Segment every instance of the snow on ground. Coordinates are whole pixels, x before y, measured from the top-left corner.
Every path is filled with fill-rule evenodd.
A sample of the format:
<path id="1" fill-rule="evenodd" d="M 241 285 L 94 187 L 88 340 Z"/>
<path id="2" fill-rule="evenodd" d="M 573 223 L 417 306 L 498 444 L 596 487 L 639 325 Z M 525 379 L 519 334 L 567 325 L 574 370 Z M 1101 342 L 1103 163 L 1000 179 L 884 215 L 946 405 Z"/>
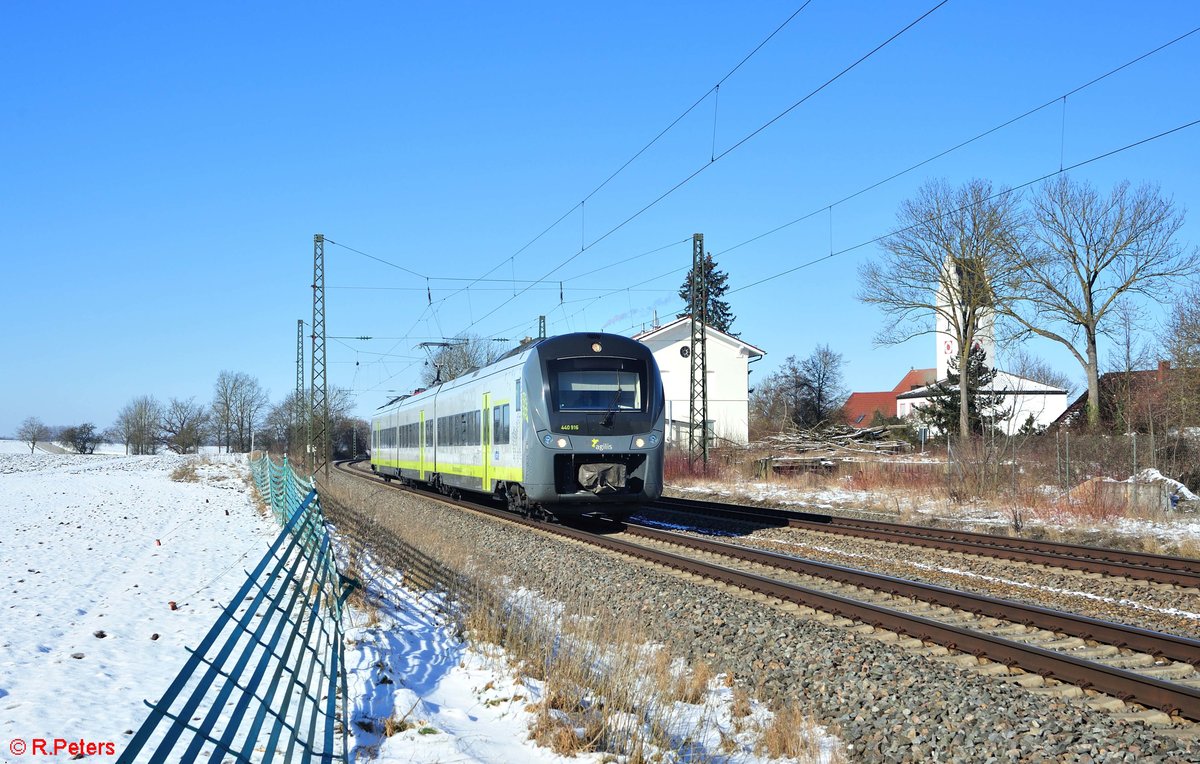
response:
<path id="1" fill-rule="evenodd" d="M 555 764 L 621 761 L 610 753 L 595 752 L 563 757 L 530 741 L 530 730 L 537 717 L 531 707 L 544 698 L 544 683 L 512 673 L 502 651 L 492 646 L 484 652 L 457 640 L 442 596 L 403 588 L 402 575 L 365 557 L 359 561 L 368 590 L 366 608 L 351 609 L 346 627 L 348 690 L 355 703 L 350 713 L 353 761 L 403 762 L 413 764 L 448 762 L 522 762 Z M 662 751 L 661 762 L 704 762 L 708 764 L 764 764 L 769 760 L 753 753 L 757 730 L 768 725 L 772 713 L 754 701 L 748 715 L 734 722 L 734 691 L 717 678 L 710 683 L 709 695 L 696 704 L 677 702 L 664 714 L 680 751 Z M 522 608 L 543 614 L 560 612 L 561 608 L 529 591 L 518 591 L 511 596 Z M 829 762 L 840 741 L 813 728 L 819 751 L 811 762 Z M 385 724 L 390 718 L 398 731 L 385 735 Z M 644 721 L 625 719 L 635 726 Z"/>
<path id="2" fill-rule="evenodd" d="M 191 457 L 28 454 L 27 446 L 23 454 L 0 453 L 0 513 L 5 525 L 0 537 L 0 585 L 4 594 L 0 622 L 0 760 L 9 753 L 9 740 L 39 738 L 115 742 L 118 752 L 149 712 L 143 701 L 157 699 L 189 657 L 185 647 L 197 645 L 227 601 L 244 581 L 243 570 L 259 560 L 278 529 L 254 509 L 243 457 L 223 457 L 211 464 L 197 463 L 197 482 L 174 482 L 169 475 Z M 22 762 L 39 760 L 27 754 Z"/>
<path id="3" fill-rule="evenodd" d="M 14 440 L 0 439 L 0 455 L 11 454 L 30 454 L 30 450 L 28 445 L 22 442 Z M 39 450 L 34 453 L 41 453 Z"/>
<path id="4" fill-rule="evenodd" d="M 6 439 L 0 439 L 0 455 L 9 454 L 30 454 L 29 445 L 21 441 Z M 102 443 L 97 446 L 95 455 L 126 455 L 126 447 L 119 443 Z M 35 449 L 34 454 L 45 454 L 49 452 L 57 453 L 56 444 L 52 443 L 48 444 L 39 443 Z M 214 456 L 221 453 L 221 448 L 214 446 L 201 446 L 200 453 L 207 456 Z"/>
<path id="5" fill-rule="evenodd" d="M 5 446 L 0 452 L 0 585 L 4 593 L 0 623 L 0 761 L 9 761 L 10 741 L 36 738 L 111 743 L 119 753 L 150 711 L 143 702 L 157 700 L 186 662 L 189 648 L 198 644 L 280 529 L 255 509 L 243 455 L 211 457 L 34 454 Z M 403 589 L 399 573 L 382 568 L 374 575 L 378 613 L 352 612 L 346 626 L 352 721 L 378 720 L 378 728 L 351 723 L 357 762 L 376 752 L 382 762 L 600 762 L 603 754 L 561 757 L 529 741 L 530 705 L 540 699 L 540 684 L 514 676 L 493 651 L 485 654 L 458 640 L 438 598 Z M 729 725 L 729 688 L 714 686 L 705 712 Z M 705 762 L 763 762 L 752 754 L 725 756 L 710 739 Z M 171 474 L 186 462 L 196 466 L 196 482 L 176 482 Z M 394 717 L 408 728 L 386 737 L 382 721 Z M 827 761 L 837 740 L 825 736 L 820 761 Z M 10 760 L 24 762 L 62 760 L 26 754 Z M 701 709 L 693 706 L 676 712 L 682 723 Z M 756 721 L 763 724 L 769 713 L 758 707 Z"/>
<path id="6" fill-rule="evenodd" d="M 832 486 L 821 488 L 802 488 L 782 481 L 738 480 L 731 483 L 692 483 L 671 487 L 680 494 L 733 502 L 748 501 L 799 511 L 815 511 L 844 510 L 866 515 L 877 514 L 880 519 L 898 522 L 896 510 L 921 516 L 927 520 L 939 520 L 971 524 L 986 532 L 989 525 L 1002 531 L 1012 523 L 1011 507 L 1000 507 L 982 503 L 952 505 L 947 500 L 906 489 L 889 492 L 885 489 L 875 492 Z M 1200 544 L 1200 519 L 1192 505 L 1181 505 L 1178 511 L 1165 511 L 1157 518 L 1117 517 L 1106 521 L 1074 516 L 1064 512 L 1045 518 L 1031 512 L 1024 518 L 1026 526 L 1041 525 L 1062 530 L 1102 530 L 1133 538 L 1152 538 L 1175 542 L 1191 539 Z M 1163 476 L 1155 470 L 1146 470 L 1139 474 L 1139 482 L 1147 483 L 1159 481 L 1166 483 L 1170 490 L 1178 490 L 1181 500 L 1191 502 L 1195 495 L 1181 484 Z"/>

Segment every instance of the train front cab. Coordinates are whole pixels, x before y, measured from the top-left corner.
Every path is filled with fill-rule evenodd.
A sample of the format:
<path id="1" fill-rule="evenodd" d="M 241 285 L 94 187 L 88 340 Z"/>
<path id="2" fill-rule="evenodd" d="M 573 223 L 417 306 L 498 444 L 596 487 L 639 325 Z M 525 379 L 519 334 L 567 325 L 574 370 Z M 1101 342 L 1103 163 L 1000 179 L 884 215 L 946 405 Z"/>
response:
<path id="1" fill-rule="evenodd" d="M 539 344 L 526 363 L 525 376 L 528 382 L 530 442 L 526 457 L 524 486 L 529 499 L 560 515 L 580 514 L 595 511 L 620 516 L 633 512 L 638 505 L 657 499 L 662 492 L 664 406 L 661 379 L 653 356 L 645 346 L 624 336 L 601 334 L 575 334 L 548 339 Z"/>

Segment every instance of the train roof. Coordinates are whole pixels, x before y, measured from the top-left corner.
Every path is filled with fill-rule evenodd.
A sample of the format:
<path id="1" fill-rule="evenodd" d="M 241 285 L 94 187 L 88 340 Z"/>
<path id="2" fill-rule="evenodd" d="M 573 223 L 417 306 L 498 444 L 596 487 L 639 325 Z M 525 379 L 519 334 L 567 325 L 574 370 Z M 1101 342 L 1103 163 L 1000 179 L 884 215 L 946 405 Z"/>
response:
<path id="1" fill-rule="evenodd" d="M 597 341 L 606 342 L 615 342 L 623 347 L 638 346 L 643 348 L 647 355 L 651 355 L 650 350 L 637 340 L 625 336 L 600 332 L 578 332 L 537 339 L 524 343 L 509 351 L 489 365 L 472 369 L 451 380 L 420 390 L 393 398 L 375 410 L 378 411 L 387 409 L 408 399 L 429 393 L 435 394 L 445 389 L 452 389 L 475 379 L 481 372 L 486 372 L 494 367 L 505 368 L 516 365 L 515 361 L 536 349 L 546 349 L 552 352 L 575 352 L 574 347 L 586 348 L 585 344 Z"/>

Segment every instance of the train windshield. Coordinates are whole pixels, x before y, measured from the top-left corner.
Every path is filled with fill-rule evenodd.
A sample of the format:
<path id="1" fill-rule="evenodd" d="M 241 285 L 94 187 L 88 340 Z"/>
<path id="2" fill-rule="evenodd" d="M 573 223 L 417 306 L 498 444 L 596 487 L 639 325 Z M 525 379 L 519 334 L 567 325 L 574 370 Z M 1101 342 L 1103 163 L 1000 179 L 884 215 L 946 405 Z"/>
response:
<path id="1" fill-rule="evenodd" d="M 556 373 L 557 411 L 618 411 L 641 410 L 643 406 L 642 375 L 637 371 L 612 369 L 594 370 L 561 369 Z"/>

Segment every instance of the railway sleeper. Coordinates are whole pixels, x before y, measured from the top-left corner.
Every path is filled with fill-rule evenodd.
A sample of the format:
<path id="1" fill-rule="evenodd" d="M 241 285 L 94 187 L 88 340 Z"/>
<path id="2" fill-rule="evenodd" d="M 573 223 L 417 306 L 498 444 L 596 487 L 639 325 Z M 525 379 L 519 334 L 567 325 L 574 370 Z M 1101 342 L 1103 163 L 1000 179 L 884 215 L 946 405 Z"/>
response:
<path id="1" fill-rule="evenodd" d="M 1171 664 L 1149 667 L 1141 670 L 1137 673 L 1168 681 L 1174 681 L 1191 677 L 1196 672 L 1192 665 L 1180 662 L 1172 662 Z"/>
<path id="2" fill-rule="evenodd" d="M 1025 689 L 1030 689 L 1045 686 L 1046 682 L 1045 677 L 1035 673 L 1025 673 L 1021 674 L 1009 674 L 998 678 L 1005 683 L 1015 685 Z M 1120 707 L 1124 707 L 1123 702 Z"/>
<path id="3" fill-rule="evenodd" d="M 1156 665 L 1156 661 L 1153 655 L 1142 653 L 1134 653 L 1134 654 L 1118 656 L 1110 659 L 1102 660 L 1104 664 L 1117 668 L 1135 670 Z"/>
<path id="4" fill-rule="evenodd" d="M 1173 721 L 1172 717 L 1162 711 L 1146 708 L 1137 710 L 1118 711 L 1113 713 L 1113 717 L 1124 722 L 1137 722 L 1151 726 L 1158 727 L 1168 727 L 1173 726 Z"/>
<path id="5" fill-rule="evenodd" d="M 1069 652 L 1072 656 L 1087 660 L 1096 660 L 1102 658 L 1119 655 L 1119 648 L 1111 645 L 1097 645 L 1083 648 Z"/>

